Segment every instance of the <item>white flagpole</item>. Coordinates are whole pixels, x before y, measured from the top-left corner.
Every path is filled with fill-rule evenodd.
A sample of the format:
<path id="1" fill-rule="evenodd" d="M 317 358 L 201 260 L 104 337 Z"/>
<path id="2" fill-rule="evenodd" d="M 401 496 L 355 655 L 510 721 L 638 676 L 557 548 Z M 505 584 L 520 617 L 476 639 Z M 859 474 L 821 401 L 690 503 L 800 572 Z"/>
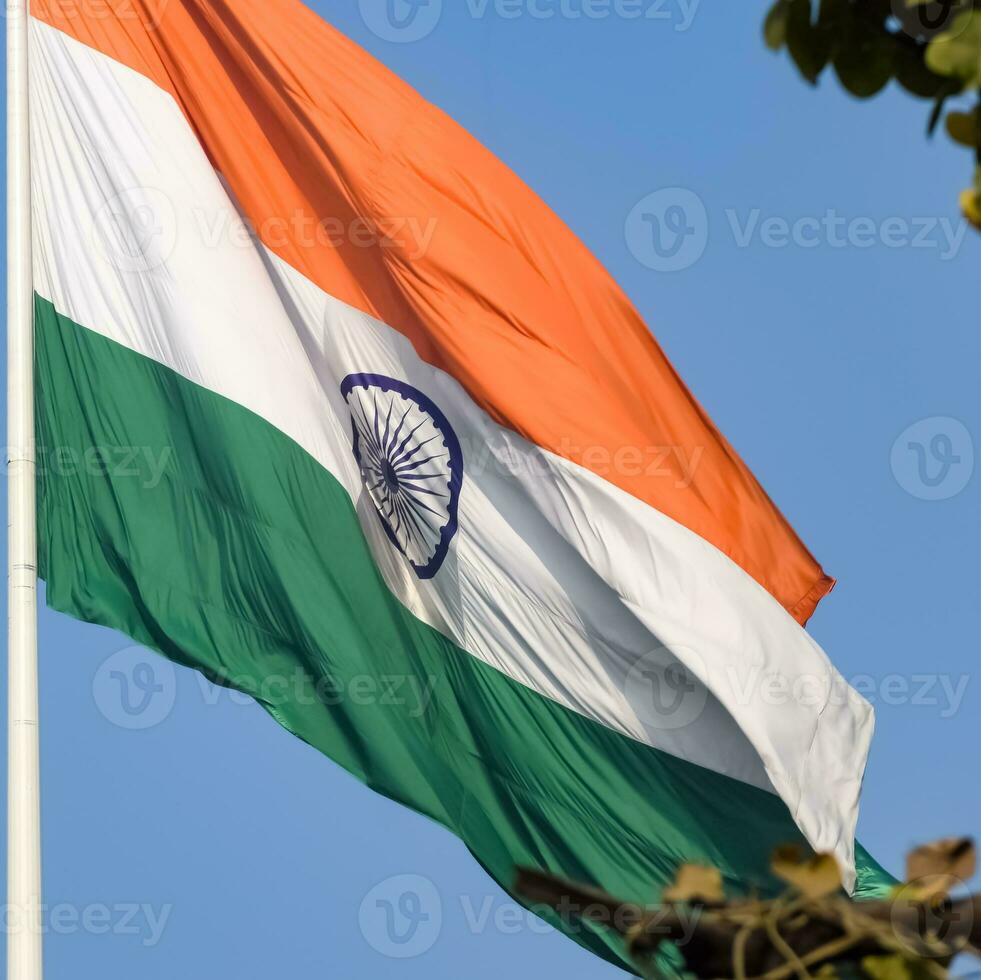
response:
<path id="1" fill-rule="evenodd" d="M 33 307 L 28 69 L 29 0 L 6 0 L 7 69 L 8 375 L 8 707 L 8 942 L 7 980 L 42 980 L 41 891 L 36 584 L 35 444 L 33 396 Z"/>

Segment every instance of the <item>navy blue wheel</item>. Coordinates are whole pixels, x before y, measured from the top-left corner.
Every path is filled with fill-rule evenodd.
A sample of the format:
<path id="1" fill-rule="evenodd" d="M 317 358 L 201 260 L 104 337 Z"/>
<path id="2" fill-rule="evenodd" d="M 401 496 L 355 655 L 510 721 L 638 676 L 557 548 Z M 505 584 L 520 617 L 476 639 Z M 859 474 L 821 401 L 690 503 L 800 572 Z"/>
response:
<path id="1" fill-rule="evenodd" d="M 372 374 L 352 374 L 343 379 L 341 391 L 351 412 L 354 454 L 359 464 L 363 484 L 390 541 L 404 555 L 420 579 L 433 578 L 441 566 L 458 527 L 458 506 L 463 477 L 463 456 L 459 440 L 442 411 L 428 396 L 412 386 L 387 376 Z"/>

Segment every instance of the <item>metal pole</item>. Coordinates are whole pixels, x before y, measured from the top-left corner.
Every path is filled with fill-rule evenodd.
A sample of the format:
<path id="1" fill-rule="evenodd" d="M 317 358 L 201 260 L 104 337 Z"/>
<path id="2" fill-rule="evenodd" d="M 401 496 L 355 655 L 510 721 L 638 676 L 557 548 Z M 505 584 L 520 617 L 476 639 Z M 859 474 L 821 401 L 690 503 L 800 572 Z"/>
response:
<path id="1" fill-rule="evenodd" d="M 7 74 L 8 370 L 8 607 L 9 629 L 8 658 L 8 942 L 7 980 L 42 980 L 41 891 L 36 582 L 35 442 L 33 394 L 33 308 L 28 60 L 29 0 L 6 0 Z"/>

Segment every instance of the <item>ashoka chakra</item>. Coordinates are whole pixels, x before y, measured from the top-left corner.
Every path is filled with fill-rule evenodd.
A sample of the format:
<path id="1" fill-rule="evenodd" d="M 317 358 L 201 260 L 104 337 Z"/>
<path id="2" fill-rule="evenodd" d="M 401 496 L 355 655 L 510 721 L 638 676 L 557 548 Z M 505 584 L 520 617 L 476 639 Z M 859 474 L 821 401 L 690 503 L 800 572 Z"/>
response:
<path id="1" fill-rule="evenodd" d="M 420 579 L 432 578 L 442 565 L 457 529 L 459 498 L 463 475 L 463 457 L 458 438 L 441 410 L 425 394 L 408 384 L 386 376 L 374 374 L 352 374 L 345 378 L 340 387 L 352 417 L 354 454 L 360 466 L 362 481 L 389 539 L 407 559 Z"/>

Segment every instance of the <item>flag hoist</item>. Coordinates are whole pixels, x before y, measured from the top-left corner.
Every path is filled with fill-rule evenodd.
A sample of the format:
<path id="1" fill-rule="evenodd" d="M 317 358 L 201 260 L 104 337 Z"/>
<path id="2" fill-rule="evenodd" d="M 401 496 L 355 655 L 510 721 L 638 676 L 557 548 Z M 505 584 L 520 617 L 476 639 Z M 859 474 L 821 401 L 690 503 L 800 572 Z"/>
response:
<path id="1" fill-rule="evenodd" d="M 31 208 L 28 67 L 28 32 L 29 0 L 7 0 L 7 230 L 8 454 L 8 878 L 7 903 L 12 916 L 7 936 L 7 975 L 10 980 L 38 980 L 42 976 L 39 772 L 36 593 L 37 589 L 33 375 L 33 296 L 31 259 Z"/>

